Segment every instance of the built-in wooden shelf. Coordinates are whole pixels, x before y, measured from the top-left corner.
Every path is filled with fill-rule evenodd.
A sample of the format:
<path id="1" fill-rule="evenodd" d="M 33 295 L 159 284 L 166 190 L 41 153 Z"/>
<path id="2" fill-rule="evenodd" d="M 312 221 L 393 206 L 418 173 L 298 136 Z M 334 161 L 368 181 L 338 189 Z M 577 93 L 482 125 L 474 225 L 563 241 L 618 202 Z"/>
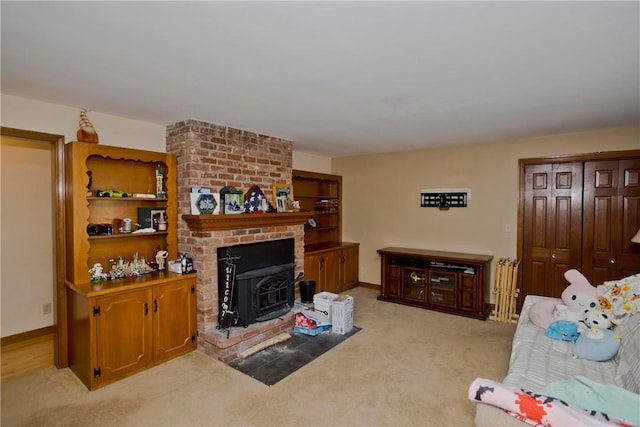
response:
<path id="1" fill-rule="evenodd" d="M 263 227 L 296 225 L 305 224 L 311 215 L 311 212 L 284 212 L 280 213 L 266 213 L 219 215 L 182 215 L 188 226 L 191 231 L 213 231 Z"/>

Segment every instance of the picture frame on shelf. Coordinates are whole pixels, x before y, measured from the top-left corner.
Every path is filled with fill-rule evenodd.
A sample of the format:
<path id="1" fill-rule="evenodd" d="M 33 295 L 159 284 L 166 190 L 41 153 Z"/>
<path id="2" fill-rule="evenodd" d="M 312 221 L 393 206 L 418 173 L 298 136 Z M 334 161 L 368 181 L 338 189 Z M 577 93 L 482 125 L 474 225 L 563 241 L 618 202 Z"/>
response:
<path id="1" fill-rule="evenodd" d="M 191 214 L 194 215 L 209 214 L 216 215 L 220 213 L 220 193 L 190 193 L 191 203 Z"/>
<path id="2" fill-rule="evenodd" d="M 166 220 L 167 216 L 166 215 L 166 210 L 164 209 L 151 209 L 151 218 L 152 228 L 158 232 L 159 228 L 158 224 L 160 220 Z M 165 229 L 166 231 L 166 226 Z"/>
<path id="3" fill-rule="evenodd" d="M 242 214 L 244 211 L 244 202 L 243 198 L 244 198 L 242 193 L 226 193 L 224 196 L 224 214 Z"/>
<path id="4" fill-rule="evenodd" d="M 287 210 L 287 201 L 286 196 L 276 196 L 276 208 L 277 212 L 286 212 Z"/>
<path id="5" fill-rule="evenodd" d="M 153 228 L 154 230 L 158 230 L 158 226 L 157 222 L 158 218 L 162 218 L 166 219 L 166 209 L 148 208 L 138 207 L 138 216 L 137 223 L 140 228 Z"/>
<path id="6" fill-rule="evenodd" d="M 293 184 L 283 183 L 274 183 L 272 189 L 273 187 L 273 199 L 277 201 L 279 197 L 284 197 L 285 200 L 294 200 L 293 188 Z M 286 203 L 285 205 L 285 211 L 286 209 Z"/>

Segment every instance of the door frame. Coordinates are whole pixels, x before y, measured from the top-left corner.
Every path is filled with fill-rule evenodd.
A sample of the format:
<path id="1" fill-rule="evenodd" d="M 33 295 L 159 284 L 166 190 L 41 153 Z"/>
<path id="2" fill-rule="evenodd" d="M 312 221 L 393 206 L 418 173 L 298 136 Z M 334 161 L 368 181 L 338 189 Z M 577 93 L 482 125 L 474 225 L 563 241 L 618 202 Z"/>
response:
<path id="1" fill-rule="evenodd" d="M 54 347 L 54 363 L 57 368 L 63 368 L 68 366 L 68 359 L 67 312 L 65 292 L 65 279 L 66 275 L 65 260 L 66 247 L 65 236 L 66 219 L 65 208 L 65 162 L 64 149 L 65 141 L 63 135 L 53 134 L 15 128 L 0 126 L 0 135 L 28 139 L 54 145 L 54 152 L 52 168 L 54 177 L 53 187 L 53 211 L 55 251 L 54 276 L 55 287 L 54 294 L 56 301 L 54 316 L 55 332 Z"/>

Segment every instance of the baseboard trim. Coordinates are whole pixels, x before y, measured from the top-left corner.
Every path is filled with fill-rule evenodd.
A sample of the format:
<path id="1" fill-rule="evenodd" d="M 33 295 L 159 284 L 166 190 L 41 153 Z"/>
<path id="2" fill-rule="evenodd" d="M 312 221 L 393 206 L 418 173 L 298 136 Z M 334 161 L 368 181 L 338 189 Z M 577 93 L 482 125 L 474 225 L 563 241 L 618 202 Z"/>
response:
<path id="1" fill-rule="evenodd" d="M 29 340 L 38 337 L 51 334 L 55 334 L 56 330 L 56 326 L 54 325 L 45 327 L 5 337 L 0 338 L 0 345 L 3 346 L 17 343 Z"/>
<path id="2" fill-rule="evenodd" d="M 360 282 L 359 281 L 358 286 L 366 288 L 379 290 L 380 289 L 380 285 L 378 285 L 371 283 L 364 282 Z"/>

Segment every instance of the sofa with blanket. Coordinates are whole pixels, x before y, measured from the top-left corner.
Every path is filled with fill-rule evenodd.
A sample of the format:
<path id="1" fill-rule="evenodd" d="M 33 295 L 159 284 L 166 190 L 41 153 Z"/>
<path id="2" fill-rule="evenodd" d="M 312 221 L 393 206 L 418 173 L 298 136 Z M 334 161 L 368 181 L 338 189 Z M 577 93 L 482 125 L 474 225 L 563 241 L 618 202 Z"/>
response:
<path id="1" fill-rule="evenodd" d="M 549 396 L 541 391 L 548 390 L 550 385 L 561 384 L 577 379 L 606 387 L 607 393 L 612 395 L 617 389 L 628 397 L 640 399 L 640 314 L 630 316 L 614 329 L 620 336 L 620 347 L 614 358 L 607 361 L 596 362 L 573 357 L 573 342 L 551 339 L 545 336 L 545 330 L 532 322 L 529 316 L 531 306 L 540 301 L 563 304 L 561 299 L 532 295 L 528 295 L 525 299 L 514 335 L 508 372 L 502 383 L 495 383 L 508 388 L 521 389 Z M 475 422 L 477 426 L 521 426 L 526 425 L 496 405 L 484 403 L 477 403 Z M 480 397 L 482 390 L 496 388 L 492 383 L 479 386 L 475 384 L 475 400 L 470 387 L 470 400 L 486 401 Z M 638 414 L 640 420 L 640 409 L 636 406 Z M 589 425 L 602 425 L 596 422 Z M 628 402 L 621 405 L 629 407 Z"/>

